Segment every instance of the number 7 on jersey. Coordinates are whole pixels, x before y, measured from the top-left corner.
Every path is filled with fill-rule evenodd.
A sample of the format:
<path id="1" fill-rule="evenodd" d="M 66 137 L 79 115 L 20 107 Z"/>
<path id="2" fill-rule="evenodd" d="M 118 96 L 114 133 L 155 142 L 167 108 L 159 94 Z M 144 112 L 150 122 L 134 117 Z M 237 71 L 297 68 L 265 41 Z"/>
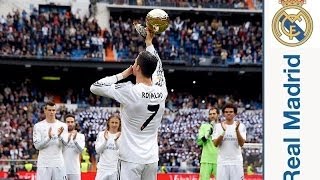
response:
<path id="1" fill-rule="evenodd" d="M 141 131 L 147 126 L 154 117 L 158 111 L 160 106 L 159 104 L 155 105 L 149 105 L 148 104 L 147 109 L 152 112 L 152 114 L 143 124 L 140 129 L 141 129 Z"/>

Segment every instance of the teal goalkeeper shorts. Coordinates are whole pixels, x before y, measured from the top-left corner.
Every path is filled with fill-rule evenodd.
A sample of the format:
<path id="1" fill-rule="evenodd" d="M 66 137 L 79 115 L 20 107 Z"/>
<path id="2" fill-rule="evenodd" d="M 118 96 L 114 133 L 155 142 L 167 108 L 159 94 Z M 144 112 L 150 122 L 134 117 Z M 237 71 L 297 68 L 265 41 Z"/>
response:
<path id="1" fill-rule="evenodd" d="M 209 163 L 201 163 L 200 168 L 200 180 L 210 180 L 210 176 L 212 175 L 216 176 L 217 168 L 217 164 Z"/>

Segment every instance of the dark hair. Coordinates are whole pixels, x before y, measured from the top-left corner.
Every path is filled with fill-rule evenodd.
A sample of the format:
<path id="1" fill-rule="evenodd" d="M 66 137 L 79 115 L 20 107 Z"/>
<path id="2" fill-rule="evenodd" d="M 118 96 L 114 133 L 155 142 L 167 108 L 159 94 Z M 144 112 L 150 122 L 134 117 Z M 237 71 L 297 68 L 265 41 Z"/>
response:
<path id="1" fill-rule="evenodd" d="M 154 72 L 157 66 L 158 59 L 153 55 L 150 52 L 146 51 L 142 51 L 138 56 L 137 61 L 137 65 L 139 65 L 141 69 L 141 71 L 144 76 L 148 78 L 152 77 L 152 75 Z"/>
<path id="2" fill-rule="evenodd" d="M 232 108 L 233 109 L 235 114 L 237 114 L 237 107 L 230 103 L 228 104 L 227 104 L 223 107 L 222 112 L 224 113 L 226 108 Z"/>
<path id="3" fill-rule="evenodd" d="M 66 116 L 65 114 L 64 120 L 66 121 L 67 118 L 72 117 L 74 120 L 75 118 L 76 117 L 72 114 L 67 114 Z"/>
<path id="4" fill-rule="evenodd" d="M 210 112 L 210 111 L 215 110 L 216 110 L 217 114 L 220 114 L 220 112 L 218 108 L 217 107 L 213 107 L 209 109 L 209 114 Z"/>
<path id="5" fill-rule="evenodd" d="M 47 103 L 46 101 L 45 108 L 46 110 L 47 106 L 55 106 L 55 103 L 53 101 L 49 101 Z"/>
<path id="6" fill-rule="evenodd" d="M 118 131 L 121 131 L 121 120 L 119 116 L 115 115 L 112 115 L 108 118 L 107 123 L 107 130 L 109 130 L 110 126 L 109 128 L 109 123 L 112 118 L 115 118 L 119 120 L 119 127 Z"/>

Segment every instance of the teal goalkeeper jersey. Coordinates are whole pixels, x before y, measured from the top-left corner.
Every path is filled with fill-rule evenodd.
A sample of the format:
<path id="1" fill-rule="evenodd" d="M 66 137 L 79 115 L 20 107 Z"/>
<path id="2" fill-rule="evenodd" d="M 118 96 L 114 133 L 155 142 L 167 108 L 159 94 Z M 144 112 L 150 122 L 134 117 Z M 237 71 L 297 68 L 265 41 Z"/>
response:
<path id="1" fill-rule="evenodd" d="M 199 130 L 198 136 L 197 139 L 197 144 L 202 148 L 202 152 L 201 159 L 200 163 L 212 163 L 216 164 L 217 162 L 217 149 L 214 145 L 211 136 L 206 140 L 204 142 L 204 138 L 203 138 L 213 126 L 211 124 L 207 123 L 203 124 L 202 124 Z"/>

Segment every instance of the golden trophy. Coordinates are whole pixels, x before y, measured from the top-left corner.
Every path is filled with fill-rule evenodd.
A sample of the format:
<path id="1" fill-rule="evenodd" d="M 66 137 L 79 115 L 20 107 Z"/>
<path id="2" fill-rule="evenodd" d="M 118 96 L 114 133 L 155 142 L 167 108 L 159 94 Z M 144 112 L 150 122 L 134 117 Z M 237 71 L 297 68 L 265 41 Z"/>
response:
<path id="1" fill-rule="evenodd" d="M 153 9 L 147 14 L 146 19 L 146 26 L 149 30 L 150 31 L 156 34 L 159 34 L 163 32 L 168 28 L 169 24 L 169 17 L 167 13 L 164 10 L 160 9 Z M 136 30 L 141 36 L 145 38 L 147 34 L 144 26 L 135 22 L 134 21 L 134 25 Z"/>

